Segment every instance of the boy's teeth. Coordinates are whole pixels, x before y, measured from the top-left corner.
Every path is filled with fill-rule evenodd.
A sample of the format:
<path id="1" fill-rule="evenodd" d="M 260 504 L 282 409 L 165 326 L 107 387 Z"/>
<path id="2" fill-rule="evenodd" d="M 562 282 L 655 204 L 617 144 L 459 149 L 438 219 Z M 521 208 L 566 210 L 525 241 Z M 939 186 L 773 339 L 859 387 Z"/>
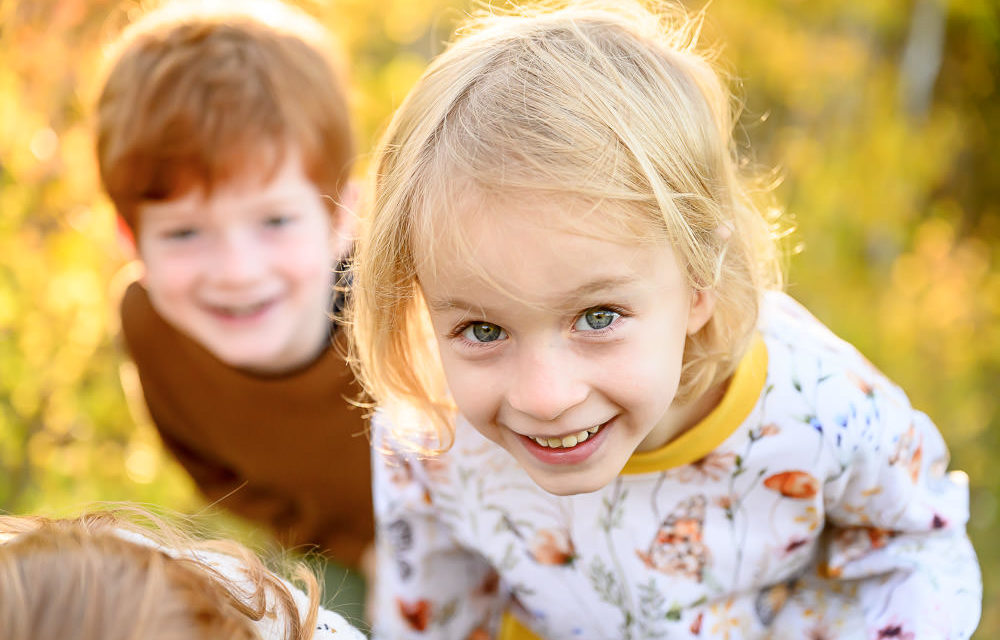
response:
<path id="1" fill-rule="evenodd" d="M 602 426 L 598 425 L 571 435 L 566 436 L 562 438 L 551 438 L 533 437 L 532 439 L 541 446 L 552 448 L 570 448 L 585 441 L 592 435 L 596 433 Z"/>
<path id="2" fill-rule="evenodd" d="M 266 303 L 254 303 L 256 304 L 233 307 L 221 307 L 222 311 L 228 315 L 236 317 L 248 316 L 254 314 L 266 305 Z"/>

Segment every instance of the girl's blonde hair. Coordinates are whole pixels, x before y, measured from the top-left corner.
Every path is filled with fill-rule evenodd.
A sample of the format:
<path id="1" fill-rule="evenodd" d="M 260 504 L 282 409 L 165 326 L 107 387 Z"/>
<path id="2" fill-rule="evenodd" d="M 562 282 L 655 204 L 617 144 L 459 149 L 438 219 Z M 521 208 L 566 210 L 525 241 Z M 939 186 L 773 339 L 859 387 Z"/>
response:
<path id="1" fill-rule="evenodd" d="M 0 627 L 4 640 L 136 640 L 248 640 L 261 638 L 253 622 L 272 616 L 284 622 L 283 639 L 305 640 L 313 637 L 319 606 L 319 588 L 313 573 L 301 565 L 295 573 L 308 592 L 307 614 L 302 618 L 287 584 L 265 567 L 254 553 L 232 540 L 200 541 L 149 512 L 136 508 L 123 508 L 116 511 L 98 512 L 67 520 L 27 517 L 0 516 Z M 206 556 L 233 562 L 243 574 L 236 579 L 219 571 Z"/>
<path id="2" fill-rule="evenodd" d="M 358 378 L 375 401 L 388 408 L 408 406 L 430 419 L 440 449 L 451 445 L 454 409 L 449 401 L 421 296 L 415 268 L 438 269 L 430 242 L 451 242 L 476 264 L 453 219 L 471 212 L 470 202 L 501 198 L 537 198 L 588 203 L 586 215 L 565 222 L 575 232 L 594 233 L 624 242 L 667 243 L 686 267 L 689 283 L 696 290 L 714 289 L 717 300 L 712 319 L 687 341 L 678 403 L 692 400 L 731 375 L 749 343 L 756 323 L 760 292 L 781 286 L 780 268 L 772 230 L 754 201 L 751 178 L 742 176 L 732 137 L 736 110 L 730 94 L 708 56 L 695 50 L 701 19 L 674 8 L 652 8 L 621 2 L 609 8 L 598 3 L 539 8 L 501 15 L 487 13 L 473 18 L 447 50 L 434 60 L 397 111 L 376 152 L 366 218 L 356 254 L 352 354 Z"/>

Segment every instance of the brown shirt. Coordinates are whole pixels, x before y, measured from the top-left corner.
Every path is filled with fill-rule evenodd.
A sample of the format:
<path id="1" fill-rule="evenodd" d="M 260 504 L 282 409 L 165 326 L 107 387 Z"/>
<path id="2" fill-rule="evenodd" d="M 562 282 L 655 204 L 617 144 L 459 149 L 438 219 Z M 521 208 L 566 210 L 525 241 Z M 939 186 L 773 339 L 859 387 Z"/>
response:
<path id="1" fill-rule="evenodd" d="M 148 410 L 166 447 L 188 471 L 206 498 L 240 515 L 269 526 L 286 546 L 315 545 L 343 564 L 356 567 L 363 549 L 373 538 L 369 442 L 362 410 L 347 404 L 345 397 L 357 397 L 359 389 L 346 363 L 332 346 L 304 369 L 282 376 L 259 376 L 230 367 L 167 323 L 153 308 L 145 290 L 135 282 L 126 291 L 121 307 L 122 327 L 126 345 L 136 365 Z"/>

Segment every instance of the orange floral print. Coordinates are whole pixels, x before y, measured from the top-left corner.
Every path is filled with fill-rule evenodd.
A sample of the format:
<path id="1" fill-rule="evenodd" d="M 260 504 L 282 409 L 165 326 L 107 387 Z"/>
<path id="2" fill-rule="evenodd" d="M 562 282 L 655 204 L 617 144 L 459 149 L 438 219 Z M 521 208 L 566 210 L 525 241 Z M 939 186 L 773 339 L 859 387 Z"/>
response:
<path id="1" fill-rule="evenodd" d="M 817 495 L 820 487 L 819 481 L 813 476 L 807 472 L 798 470 L 793 470 L 771 475 L 764 480 L 764 487 L 779 492 L 782 496 L 797 499 L 808 499 Z"/>
<path id="2" fill-rule="evenodd" d="M 397 597 L 396 601 L 399 613 L 406 623 L 409 628 L 416 631 L 423 631 L 427 629 L 431 616 L 431 605 L 428 600 L 422 599 L 412 603 L 409 603 Z"/>
<path id="3" fill-rule="evenodd" d="M 539 564 L 560 566 L 572 564 L 576 556 L 574 545 L 567 532 L 556 530 L 541 529 L 536 532 L 536 536 L 531 545 L 531 555 Z"/>

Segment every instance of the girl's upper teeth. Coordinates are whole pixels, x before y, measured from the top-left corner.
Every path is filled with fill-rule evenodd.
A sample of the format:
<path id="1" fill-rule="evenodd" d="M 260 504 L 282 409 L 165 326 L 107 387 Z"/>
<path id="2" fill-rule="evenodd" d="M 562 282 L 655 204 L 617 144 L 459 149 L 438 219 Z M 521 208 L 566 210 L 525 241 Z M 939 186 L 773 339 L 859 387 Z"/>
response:
<path id="1" fill-rule="evenodd" d="M 601 427 L 601 424 L 561 438 L 551 437 L 553 438 L 533 437 L 531 438 L 541 446 L 552 448 L 569 448 L 585 441 L 592 435 L 596 433 Z"/>

